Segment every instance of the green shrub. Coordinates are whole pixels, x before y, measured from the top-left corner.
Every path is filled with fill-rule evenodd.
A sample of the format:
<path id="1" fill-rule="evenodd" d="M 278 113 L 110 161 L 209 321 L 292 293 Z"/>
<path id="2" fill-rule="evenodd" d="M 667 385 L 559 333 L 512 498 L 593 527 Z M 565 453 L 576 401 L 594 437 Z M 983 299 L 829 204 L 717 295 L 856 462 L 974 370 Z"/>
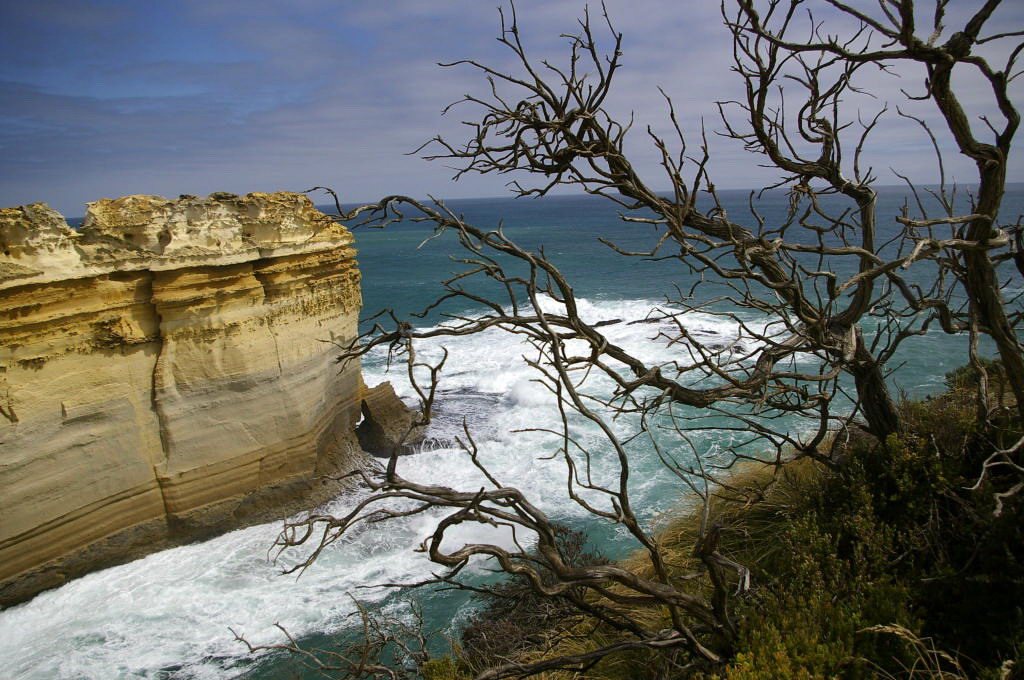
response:
<path id="1" fill-rule="evenodd" d="M 424 680 L 470 680 L 473 676 L 466 664 L 450 654 L 437 659 L 433 659 L 426 662 L 419 667 L 419 671 Z"/>
<path id="2" fill-rule="evenodd" d="M 970 363 L 959 367 L 945 374 L 945 384 L 948 389 L 977 389 L 980 383 L 980 374 L 976 366 Z M 978 362 L 985 370 L 990 382 L 999 383 L 1005 381 L 1005 373 L 1001 360 L 979 357 Z"/>

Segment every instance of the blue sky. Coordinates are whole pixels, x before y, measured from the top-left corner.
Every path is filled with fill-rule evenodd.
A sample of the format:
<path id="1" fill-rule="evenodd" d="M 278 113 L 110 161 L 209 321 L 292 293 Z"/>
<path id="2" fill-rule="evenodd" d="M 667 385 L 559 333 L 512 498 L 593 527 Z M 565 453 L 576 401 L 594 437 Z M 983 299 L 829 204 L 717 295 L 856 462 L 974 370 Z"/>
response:
<path id="1" fill-rule="evenodd" d="M 465 107 L 441 117 L 443 107 L 468 92 L 481 93 L 484 82 L 469 68 L 437 68 L 436 62 L 470 57 L 500 66 L 510 62 L 497 43 L 497 3 L 474 0 L 172 0 L 0 0 L 0 206 L 45 200 L 69 217 L 83 214 L 85 201 L 133 193 L 163 194 L 299 190 L 315 185 L 332 185 L 345 200 L 362 201 L 393 192 L 449 198 L 502 195 L 507 178 L 475 177 L 451 183 L 451 169 L 406 154 L 437 133 L 460 140 L 459 121 L 474 115 Z M 717 125 L 714 100 L 738 96 L 741 84 L 729 70 L 731 56 L 716 1 L 608 0 L 608 9 L 625 38 L 625 63 L 611 109 L 638 118 L 630 148 L 652 186 L 663 187 L 643 126 L 665 132 L 665 106 L 656 87 L 660 85 L 672 96 L 695 147 L 702 118 L 712 131 Z M 928 182 L 937 179 L 927 139 L 892 115 L 868 150 L 882 183 L 897 183 L 890 165 Z M 517 4 L 522 30 L 532 54 L 557 60 L 565 52 L 558 34 L 573 31 L 583 1 L 522 0 Z M 757 187 L 774 177 L 734 144 L 716 138 L 712 169 L 717 185 L 727 188 Z M 898 89 L 920 82 L 877 75 L 878 98 L 855 104 L 864 114 L 900 99 Z M 997 24 L 1001 28 L 1024 28 L 1024 5 L 1007 1 Z M 991 108 L 977 83 L 964 82 L 965 101 L 983 112 Z M 951 174 L 970 182 L 970 164 L 951 161 Z M 1012 163 L 1011 180 L 1024 180 L 1020 153 Z M 970 9 L 972 0 L 957 0 L 958 10 Z"/>

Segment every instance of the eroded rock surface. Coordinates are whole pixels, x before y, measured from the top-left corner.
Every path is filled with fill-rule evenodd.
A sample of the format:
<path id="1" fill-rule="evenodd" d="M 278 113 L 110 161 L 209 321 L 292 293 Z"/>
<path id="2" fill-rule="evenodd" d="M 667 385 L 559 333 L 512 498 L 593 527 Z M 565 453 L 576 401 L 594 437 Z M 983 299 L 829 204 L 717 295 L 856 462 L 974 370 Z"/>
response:
<path id="1" fill-rule="evenodd" d="M 133 196 L 91 203 L 80 233 L 70 229 L 61 216 L 42 203 L 0 210 L 0 607 L 86 571 L 176 543 L 322 501 L 338 491 L 318 476 L 363 464 L 355 432 L 364 391 L 357 362 L 337 371 L 338 346 L 354 338 L 360 304 L 359 276 L 351 233 L 316 210 L 306 195 L 285 193 L 168 198 Z"/>

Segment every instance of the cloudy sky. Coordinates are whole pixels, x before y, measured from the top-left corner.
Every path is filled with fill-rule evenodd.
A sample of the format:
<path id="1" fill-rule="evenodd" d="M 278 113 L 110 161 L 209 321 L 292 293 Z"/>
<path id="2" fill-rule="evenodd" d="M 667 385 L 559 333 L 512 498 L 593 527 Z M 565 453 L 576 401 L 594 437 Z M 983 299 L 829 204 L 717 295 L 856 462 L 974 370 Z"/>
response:
<path id="1" fill-rule="evenodd" d="M 468 92 L 481 93 L 484 81 L 470 68 L 439 68 L 436 63 L 467 57 L 506 67 L 510 56 L 498 46 L 496 0 L 0 0 L 0 206 L 45 200 L 69 217 L 83 214 L 85 201 L 133 193 L 163 194 L 299 190 L 315 185 L 331 185 L 348 201 L 370 200 L 388 192 L 447 198 L 502 195 L 507 178 L 482 177 L 450 182 L 451 169 L 406 154 L 437 133 L 460 139 L 460 122 L 476 115 L 466 106 L 441 116 L 443 107 Z M 702 118 L 711 132 L 719 128 L 714 101 L 738 96 L 741 84 L 729 70 L 731 55 L 716 3 L 709 0 L 607 0 L 616 27 L 625 33 L 624 67 L 610 108 L 623 115 L 635 111 L 638 121 L 630 148 L 655 187 L 664 187 L 643 134 L 646 124 L 664 132 L 666 107 L 657 90 L 660 85 L 673 97 L 694 147 Z M 928 182 L 938 177 L 927 139 L 892 113 L 867 150 L 882 183 L 897 183 L 890 166 Z M 519 0 L 520 25 L 531 54 L 558 60 L 565 51 L 558 34 L 573 31 L 584 2 L 575 0 Z M 711 136 L 715 149 L 712 171 L 719 187 L 758 187 L 772 177 L 736 144 Z M 852 117 L 899 103 L 901 86 L 920 90 L 920 79 L 871 74 L 878 97 L 850 105 Z M 1024 28 L 1024 3 L 1007 1 L 994 27 Z M 991 109 L 982 89 L 965 80 L 962 87 L 974 115 Z M 950 173 L 970 182 L 970 164 L 952 162 Z M 1020 153 L 1013 162 L 1011 180 L 1024 180 Z M 957 11 L 969 10 L 974 0 L 956 0 Z"/>

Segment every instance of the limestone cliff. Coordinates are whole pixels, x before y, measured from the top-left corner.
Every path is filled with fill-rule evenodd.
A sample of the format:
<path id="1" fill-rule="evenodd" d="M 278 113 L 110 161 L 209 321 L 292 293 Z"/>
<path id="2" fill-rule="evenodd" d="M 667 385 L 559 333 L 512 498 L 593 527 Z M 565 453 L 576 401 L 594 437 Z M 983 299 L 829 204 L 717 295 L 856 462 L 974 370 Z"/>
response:
<path id="1" fill-rule="evenodd" d="M 359 418 L 363 388 L 357 363 L 338 370 L 338 345 L 354 338 L 360 304 L 359 277 L 351 233 L 318 211 L 304 194 L 213 194 L 209 198 L 134 196 L 91 203 L 79 233 L 43 203 L 0 210 L 0 607 L 85 571 L 287 509 L 298 498 L 313 504 L 336 492 L 319 475 L 363 464 L 354 430 Z"/>

